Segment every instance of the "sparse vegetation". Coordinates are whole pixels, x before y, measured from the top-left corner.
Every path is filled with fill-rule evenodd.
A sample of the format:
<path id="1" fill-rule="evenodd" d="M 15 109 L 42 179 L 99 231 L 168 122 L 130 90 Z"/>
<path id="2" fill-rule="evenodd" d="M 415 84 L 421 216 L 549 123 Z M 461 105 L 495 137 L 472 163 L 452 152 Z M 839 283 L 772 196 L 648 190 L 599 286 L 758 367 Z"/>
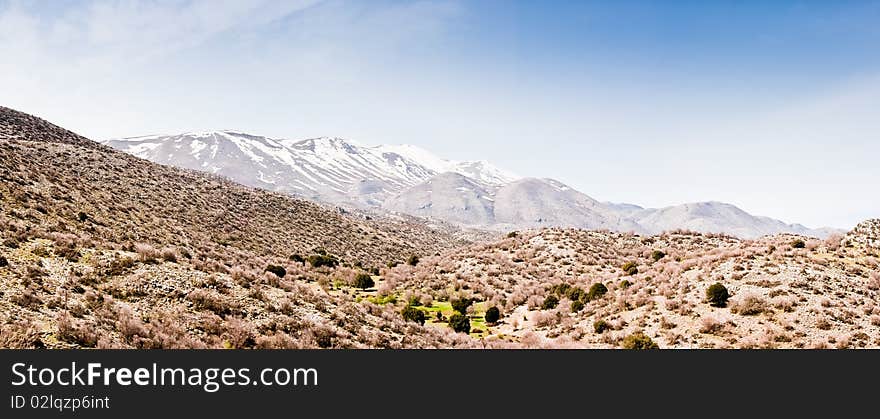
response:
<path id="1" fill-rule="evenodd" d="M 677 230 L 649 236 L 604 231 L 546 228 L 488 237 L 472 244 L 453 238 L 462 233 L 428 229 L 416 222 L 371 220 L 345 215 L 303 201 L 241 187 L 222 179 L 155 165 L 117 153 L 54 128 L 9 134 L 10 118 L 0 118 L 0 201 L 0 298 L 0 348 L 398 348 L 474 348 L 755 347 L 880 347 L 880 281 L 876 230 L 869 223 L 835 239 L 820 241 L 783 234 L 750 240 Z M 736 291 L 727 301 L 730 311 L 712 309 L 721 294 L 709 291 L 717 283 Z M 408 263 L 411 255 L 422 255 L 419 263 Z"/>

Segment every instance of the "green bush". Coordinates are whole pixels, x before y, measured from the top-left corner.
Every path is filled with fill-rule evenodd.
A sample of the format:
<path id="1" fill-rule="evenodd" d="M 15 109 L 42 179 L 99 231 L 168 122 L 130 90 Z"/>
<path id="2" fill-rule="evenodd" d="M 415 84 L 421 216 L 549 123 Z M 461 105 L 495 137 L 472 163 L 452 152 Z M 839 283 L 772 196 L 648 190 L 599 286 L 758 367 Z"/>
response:
<path id="1" fill-rule="evenodd" d="M 374 286 L 375 282 L 369 274 L 365 273 L 361 273 L 356 276 L 354 283 L 354 287 L 365 290 Z"/>
<path id="2" fill-rule="evenodd" d="M 565 283 L 561 283 L 556 285 L 551 288 L 551 292 L 559 296 L 565 296 L 567 293 L 571 288 L 570 284 Z"/>
<path id="3" fill-rule="evenodd" d="M 622 346 L 625 349 L 641 350 L 654 349 L 659 349 L 659 346 L 649 337 L 643 333 L 638 332 L 633 334 L 632 334 L 623 339 Z"/>
<path id="4" fill-rule="evenodd" d="M 631 261 L 622 265 L 621 269 L 629 275 L 634 275 L 638 273 L 637 263 Z"/>
<path id="5" fill-rule="evenodd" d="M 411 266 L 416 266 L 419 262 L 419 257 L 415 255 L 411 255 L 407 260 L 407 264 Z"/>
<path id="6" fill-rule="evenodd" d="M 410 305 L 407 305 L 401 312 L 402 316 L 404 320 L 419 323 L 420 325 L 424 325 L 426 318 L 425 313 L 421 310 Z"/>
<path id="7" fill-rule="evenodd" d="M 8 261 L 4 256 L 0 256 L 0 267 L 4 267 L 8 266 Z"/>
<path id="8" fill-rule="evenodd" d="M 395 261 L 391 261 L 387 263 L 387 267 L 390 269 L 394 268 L 399 265 L 399 262 Z"/>
<path id="9" fill-rule="evenodd" d="M 791 246 L 794 248 L 798 249 L 805 248 L 806 244 L 805 243 L 802 239 L 797 239 L 793 241 L 792 240 Z"/>
<path id="10" fill-rule="evenodd" d="M 595 333 L 600 334 L 604 332 L 605 331 L 610 329 L 610 325 L 604 320 L 599 319 L 601 320 L 596 320 L 593 324 L 594 329 Z"/>
<path id="11" fill-rule="evenodd" d="M 592 285 L 587 295 L 588 301 L 592 301 L 603 297 L 608 291 L 607 287 L 602 283 L 597 283 Z"/>
<path id="12" fill-rule="evenodd" d="M 652 260 L 656 262 L 665 257 L 667 255 L 662 251 L 658 250 L 654 250 L 651 254 L 651 256 Z"/>
<path id="13" fill-rule="evenodd" d="M 464 333 L 469 333 L 471 327 L 469 319 L 466 315 L 456 313 L 451 315 L 448 322 L 449 327 L 453 329 L 455 332 Z"/>
<path id="14" fill-rule="evenodd" d="M 497 323 L 500 318 L 500 311 L 497 307 L 493 306 L 488 309 L 487 310 L 484 317 L 486 322 L 492 324 Z"/>
<path id="15" fill-rule="evenodd" d="M 619 283 L 619 287 L 622 289 L 625 289 L 632 285 L 632 282 L 628 280 L 624 279 Z"/>
<path id="16" fill-rule="evenodd" d="M 466 298 L 459 298 L 451 301 L 451 305 L 454 310 L 462 314 L 466 314 L 468 307 L 474 302 L 470 299 Z"/>
<path id="17" fill-rule="evenodd" d="M 545 299 L 542 304 L 541 309 L 543 310 L 547 310 L 555 308 L 558 304 L 559 300 L 558 299 L 555 295 L 551 294 L 545 298 Z"/>
<path id="18" fill-rule="evenodd" d="M 584 309 L 585 306 L 584 303 L 579 300 L 575 300 L 571 302 L 570 308 L 571 312 L 579 312 Z"/>
<path id="19" fill-rule="evenodd" d="M 582 301 L 586 298 L 587 294 L 582 288 L 578 287 L 571 287 L 566 294 L 567 298 L 572 301 Z"/>
<path id="20" fill-rule="evenodd" d="M 311 266 L 315 268 L 324 267 L 334 267 L 338 266 L 339 262 L 338 258 L 332 255 L 320 254 L 309 256 L 308 261 Z"/>
<path id="21" fill-rule="evenodd" d="M 265 270 L 266 272 L 270 272 L 276 275 L 277 277 L 282 278 L 286 275 L 286 271 L 284 267 L 280 266 L 269 264 Z"/>
<path id="22" fill-rule="evenodd" d="M 516 231 L 512 231 L 507 234 L 507 238 L 513 238 L 517 237 L 517 233 Z"/>
<path id="23" fill-rule="evenodd" d="M 299 263 L 305 263 L 306 261 L 303 257 L 298 254 L 293 254 L 289 256 L 289 260 Z"/>
<path id="24" fill-rule="evenodd" d="M 715 283 L 708 287 L 706 291 L 706 296 L 707 300 L 712 306 L 717 307 L 725 307 L 728 301 L 729 297 L 728 291 L 725 286 L 720 283 Z"/>
<path id="25" fill-rule="evenodd" d="M 79 212 L 77 216 L 78 221 L 83 222 L 87 221 L 89 218 L 88 214 L 87 214 L 84 212 Z"/>

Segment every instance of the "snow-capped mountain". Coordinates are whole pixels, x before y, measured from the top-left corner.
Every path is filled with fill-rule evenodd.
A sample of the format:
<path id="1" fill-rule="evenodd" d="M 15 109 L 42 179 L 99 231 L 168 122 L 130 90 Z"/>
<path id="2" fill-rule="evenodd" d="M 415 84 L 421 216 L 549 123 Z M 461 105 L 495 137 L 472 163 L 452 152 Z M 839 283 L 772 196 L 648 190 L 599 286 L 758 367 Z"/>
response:
<path id="1" fill-rule="evenodd" d="M 833 232 L 828 229 L 812 230 L 798 224 L 788 224 L 771 218 L 754 216 L 732 205 L 718 202 L 693 203 L 657 209 L 645 208 L 632 204 L 601 202 L 553 179 L 520 178 L 485 161 L 453 161 L 440 158 L 425 150 L 411 145 L 362 146 L 339 138 L 326 137 L 302 140 L 274 139 L 233 131 L 212 131 L 208 132 L 123 138 L 105 141 L 107 145 L 154 162 L 217 174 L 246 185 L 300 196 L 319 201 L 401 213 L 450 222 L 465 226 L 501 230 L 552 226 L 625 231 L 648 234 L 677 229 L 730 234 L 746 238 L 779 233 L 792 233 L 824 237 Z"/>
<path id="2" fill-rule="evenodd" d="M 338 138 L 320 138 L 301 140 L 274 139 L 232 131 L 213 131 L 209 132 L 135 137 L 109 140 L 104 144 L 154 162 L 214 173 L 247 185 L 301 196 L 322 201 L 372 207 L 380 206 L 388 197 L 427 180 L 438 174 L 448 172 L 460 173 L 490 185 L 513 181 L 516 176 L 482 161 L 460 162 L 441 159 L 415 146 L 403 145 L 359 146 Z"/>

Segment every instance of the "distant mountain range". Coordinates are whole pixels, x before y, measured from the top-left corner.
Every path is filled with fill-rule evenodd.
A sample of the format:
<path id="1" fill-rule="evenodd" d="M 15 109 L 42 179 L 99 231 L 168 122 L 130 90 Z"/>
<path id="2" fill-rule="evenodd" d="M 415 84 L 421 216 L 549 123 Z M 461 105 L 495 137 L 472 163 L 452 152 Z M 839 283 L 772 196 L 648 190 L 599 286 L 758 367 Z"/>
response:
<path id="1" fill-rule="evenodd" d="M 425 150 L 411 145 L 360 146 L 339 138 L 328 137 L 300 140 L 274 139 L 233 131 L 208 132 L 134 137 L 103 141 L 106 145 L 157 163 L 213 173 L 246 185 L 301 196 L 313 200 L 368 209 L 396 212 L 454 223 L 462 226 L 498 230 L 539 227 L 568 227 L 622 231 L 649 234 L 678 229 L 728 234 L 748 239 L 778 233 L 792 233 L 825 238 L 836 229 L 811 229 L 799 224 L 790 224 L 771 218 L 751 215 L 733 205 L 719 202 L 690 203 L 657 209 L 645 208 L 636 205 L 601 202 L 554 179 L 523 178 L 483 161 L 453 161 L 440 158 Z"/>

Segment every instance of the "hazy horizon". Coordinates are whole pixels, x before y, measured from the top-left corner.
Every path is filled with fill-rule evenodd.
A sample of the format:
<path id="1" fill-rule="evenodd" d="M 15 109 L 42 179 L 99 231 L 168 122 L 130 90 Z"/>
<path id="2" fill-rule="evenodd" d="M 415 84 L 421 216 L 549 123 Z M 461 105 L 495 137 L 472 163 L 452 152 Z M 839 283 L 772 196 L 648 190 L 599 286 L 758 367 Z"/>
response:
<path id="1" fill-rule="evenodd" d="M 850 228 L 863 219 L 880 216 L 880 170 L 877 166 L 880 98 L 880 2 L 816 3 L 604 3 L 464 1 L 252 1 L 127 2 L 69 1 L 40 6 L 21 1 L 0 1 L 0 104 L 34 114 L 96 140 L 151 134 L 230 129 L 277 138 L 340 137 L 364 144 L 413 144 L 450 160 L 486 160 L 522 176 L 555 178 L 599 200 L 660 207 L 690 202 L 719 201 L 733 204 L 751 213 L 815 227 Z"/>

